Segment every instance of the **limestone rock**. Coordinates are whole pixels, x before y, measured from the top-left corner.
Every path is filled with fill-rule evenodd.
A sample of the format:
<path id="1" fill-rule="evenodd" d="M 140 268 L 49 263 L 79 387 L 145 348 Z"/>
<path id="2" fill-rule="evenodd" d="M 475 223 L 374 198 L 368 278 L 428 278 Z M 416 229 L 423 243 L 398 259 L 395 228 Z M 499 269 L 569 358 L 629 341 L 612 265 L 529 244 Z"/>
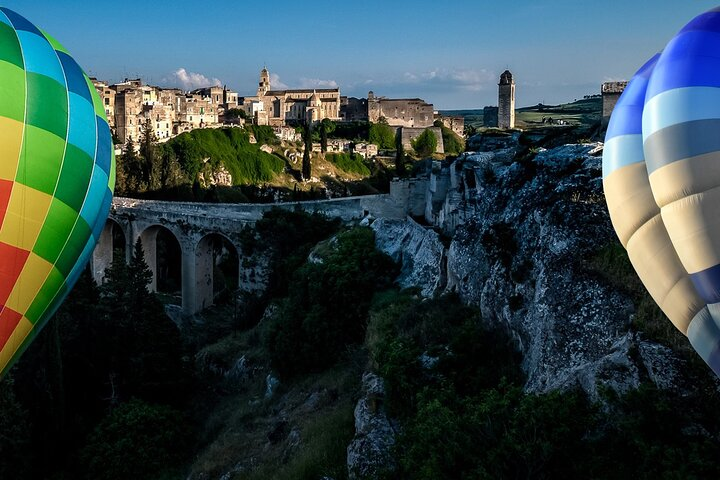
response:
<path id="1" fill-rule="evenodd" d="M 394 471 L 395 464 L 390 451 L 395 443 L 395 431 L 385 412 L 383 404 L 385 392 L 383 379 L 374 374 L 367 372 L 362 377 L 363 389 L 363 396 L 358 402 L 354 411 L 356 433 L 353 440 L 347 449 L 348 480 L 361 480 L 377 478 L 380 473 Z"/>
<path id="2" fill-rule="evenodd" d="M 602 143 L 574 144 L 541 149 L 509 163 L 496 153 L 517 149 L 515 135 L 478 138 L 475 146 L 492 152 L 464 154 L 443 173 L 436 174 L 437 181 L 447 181 L 445 186 L 436 185 L 435 192 L 446 187 L 448 193 L 440 214 L 434 216 L 436 227 L 455 234 L 446 250 L 435 233 L 412 222 L 377 220 L 373 223 L 378 247 L 403 263 L 400 285 L 404 287 L 417 284 L 428 297 L 443 291 L 454 291 L 467 303 L 479 306 L 485 321 L 506 326 L 520 349 L 527 378 L 525 389 L 532 392 L 543 392 L 580 386 L 593 398 L 598 399 L 598 387 L 605 386 L 622 394 L 648 378 L 661 388 L 672 386 L 679 368 L 677 361 L 664 347 L 638 340 L 630 328 L 633 305 L 631 299 L 594 273 L 587 262 L 605 246 L 616 240 L 605 205 L 601 177 Z"/>
<path id="3" fill-rule="evenodd" d="M 396 261 L 402 263 L 402 269 L 397 281 L 401 287 L 420 286 L 423 296 L 431 296 L 436 291 L 444 287 L 444 272 L 443 268 L 444 247 L 437 232 L 423 227 L 411 220 L 403 221 L 380 218 L 372 223 L 371 227 L 375 232 L 377 247 Z"/>
<path id="4" fill-rule="evenodd" d="M 271 398 L 274 394 L 280 382 L 278 379 L 271 374 L 268 374 L 266 378 L 266 385 L 265 398 Z"/>

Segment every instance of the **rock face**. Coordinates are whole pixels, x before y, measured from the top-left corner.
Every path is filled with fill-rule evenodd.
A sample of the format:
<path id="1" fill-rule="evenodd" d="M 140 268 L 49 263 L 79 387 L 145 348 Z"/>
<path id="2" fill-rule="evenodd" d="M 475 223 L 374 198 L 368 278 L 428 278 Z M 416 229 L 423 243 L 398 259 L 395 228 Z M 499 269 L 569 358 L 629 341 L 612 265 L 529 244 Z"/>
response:
<path id="1" fill-rule="evenodd" d="M 373 226 L 379 248 L 397 259 L 404 248 L 402 285 L 417 284 L 426 296 L 455 290 L 466 303 L 478 305 L 486 321 L 502 324 L 512 333 L 523 355 L 523 367 L 527 374 L 526 391 L 543 392 L 580 385 L 593 398 L 597 398 L 597 387 L 605 386 L 620 392 L 636 387 L 642 378 L 649 378 L 661 387 L 669 385 L 668 377 L 672 375 L 674 358 L 669 350 L 643 342 L 629 328 L 634 305 L 625 295 L 609 285 L 588 267 L 588 261 L 615 238 L 605 206 L 601 176 L 601 144 L 571 144 L 548 150 L 539 149 L 513 161 L 481 154 L 465 154 L 449 167 L 451 181 L 446 198 L 458 200 L 445 204 L 438 227 L 455 231 L 447 253 L 441 251 L 442 244 L 428 240 L 436 233 L 408 223 L 376 221 Z M 454 224 L 443 224 L 442 220 L 451 218 Z M 513 146 L 503 145 L 503 153 Z"/>
<path id="2" fill-rule="evenodd" d="M 382 250 L 397 262 L 401 263 L 402 267 L 398 282 L 402 288 L 417 286 L 421 288 L 422 295 L 428 297 L 445 286 L 444 257 L 445 248 L 440 241 L 438 233 L 432 230 L 424 228 L 412 220 L 400 221 L 381 218 L 372 223 L 372 227 L 375 232 L 377 244 L 382 245 Z"/>
<path id="3" fill-rule="evenodd" d="M 353 440 L 347 449 L 348 480 L 368 480 L 377 478 L 382 473 L 392 472 L 395 467 L 394 461 L 391 455 L 391 449 L 395 442 L 395 431 L 385 412 L 383 404 L 385 393 L 385 389 L 383 379 L 370 372 L 364 374 L 362 379 L 363 389 L 363 396 L 358 402 L 355 409 L 355 423 L 356 433 Z"/>

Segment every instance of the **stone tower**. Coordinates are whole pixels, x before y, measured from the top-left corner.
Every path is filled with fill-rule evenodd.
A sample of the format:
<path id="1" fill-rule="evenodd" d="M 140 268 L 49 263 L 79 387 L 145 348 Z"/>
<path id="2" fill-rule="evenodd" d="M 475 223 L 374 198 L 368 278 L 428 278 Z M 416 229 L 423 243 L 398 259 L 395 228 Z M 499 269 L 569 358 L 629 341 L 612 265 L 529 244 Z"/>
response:
<path id="1" fill-rule="evenodd" d="M 260 80 L 257 95 L 259 97 L 265 96 L 266 92 L 270 90 L 270 81 L 269 72 L 265 66 L 261 71 L 260 76 Z"/>
<path id="2" fill-rule="evenodd" d="M 499 87 L 498 112 L 498 128 L 510 129 L 515 127 L 515 83 L 512 74 L 509 70 L 505 70 L 500 76 Z"/>

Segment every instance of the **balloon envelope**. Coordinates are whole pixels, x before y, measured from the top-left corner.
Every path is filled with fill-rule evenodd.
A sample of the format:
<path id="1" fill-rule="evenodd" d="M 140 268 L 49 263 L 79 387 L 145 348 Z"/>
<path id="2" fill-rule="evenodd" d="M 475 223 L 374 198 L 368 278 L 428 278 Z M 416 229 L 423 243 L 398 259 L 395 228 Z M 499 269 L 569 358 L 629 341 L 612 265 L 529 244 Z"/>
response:
<path id="1" fill-rule="evenodd" d="M 607 134 L 603 162 L 604 187 L 613 224 L 637 272 L 653 298 L 678 329 L 687 335 L 694 348 L 719 377 L 720 370 L 720 9 L 714 9 L 695 18 L 672 39 L 660 55 L 643 67 L 628 85 L 612 115 Z"/>
<path id="2" fill-rule="evenodd" d="M 0 376 L 8 369 L 56 310 L 78 278 L 89 258 L 106 220 L 110 208 L 115 172 L 113 143 L 101 100 L 91 81 L 69 54 L 57 41 L 15 12 L 0 7 Z"/>

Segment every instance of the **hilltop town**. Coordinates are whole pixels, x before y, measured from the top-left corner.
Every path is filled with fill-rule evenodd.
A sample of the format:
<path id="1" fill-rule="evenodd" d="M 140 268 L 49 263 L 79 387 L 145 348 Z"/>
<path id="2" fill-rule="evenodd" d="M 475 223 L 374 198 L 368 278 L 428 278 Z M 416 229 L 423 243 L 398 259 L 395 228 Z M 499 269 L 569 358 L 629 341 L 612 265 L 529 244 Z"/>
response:
<path id="1" fill-rule="evenodd" d="M 307 122 L 317 122 L 327 119 L 337 122 L 368 121 L 376 123 L 382 120 L 390 126 L 404 129 L 403 135 L 409 141 L 428 128 L 434 129 L 439 138 L 439 129 L 433 126 L 437 119 L 461 137 L 464 133 L 464 118 L 459 116 L 441 116 L 431 104 L 420 98 L 389 98 L 369 92 L 367 98 L 343 97 L 339 88 L 277 90 L 272 88 L 269 71 L 264 67 L 260 73 L 257 91 L 252 95 L 243 96 L 225 86 L 210 86 L 189 91 L 144 84 L 141 79 L 129 79 L 112 85 L 96 79 L 91 79 L 101 97 L 109 123 L 115 134 L 117 144 L 124 145 L 130 138 L 135 144 L 139 141 L 143 126 L 150 120 L 156 138 L 161 142 L 188 131 L 199 128 L 215 128 L 225 125 L 252 124 L 272 127 L 278 137 L 283 140 L 298 140 L 294 127 Z M 512 128 L 509 119 L 503 126 Z M 513 109 L 505 102 L 505 111 Z"/>

